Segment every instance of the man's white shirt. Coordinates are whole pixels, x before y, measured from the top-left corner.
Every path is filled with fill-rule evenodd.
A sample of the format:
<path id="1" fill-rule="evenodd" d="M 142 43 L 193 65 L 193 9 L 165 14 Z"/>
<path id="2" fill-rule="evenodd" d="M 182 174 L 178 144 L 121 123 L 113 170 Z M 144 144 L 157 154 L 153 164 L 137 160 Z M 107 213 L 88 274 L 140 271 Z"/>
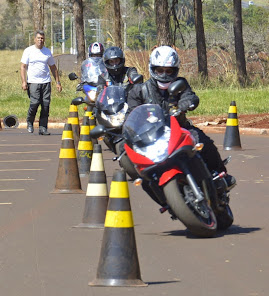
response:
<path id="1" fill-rule="evenodd" d="M 21 60 L 22 63 L 27 65 L 27 82 L 30 83 L 39 83 L 39 84 L 51 82 L 50 71 L 48 66 L 51 66 L 55 64 L 55 62 L 50 50 L 48 48 L 44 47 L 41 49 L 39 49 L 34 45 L 31 46 L 26 48 L 23 53 Z"/>

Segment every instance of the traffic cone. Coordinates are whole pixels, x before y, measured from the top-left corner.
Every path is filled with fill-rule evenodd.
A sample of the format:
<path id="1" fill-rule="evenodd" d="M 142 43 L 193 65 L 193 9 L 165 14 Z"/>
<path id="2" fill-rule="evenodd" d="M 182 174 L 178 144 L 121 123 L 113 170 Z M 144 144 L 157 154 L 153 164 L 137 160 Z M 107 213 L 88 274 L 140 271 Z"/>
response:
<path id="1" fill-rule="evenodd" d="M 73 139 L 73 136 L 72 125 L 68 123 L 65 123 L 64 128 L 62 135 L 62 140 L 67 139 Z"/>
<path id="2" fill-rule="evenodd" d="M 78 116 L 78 107 L 74 105 L 71 104 L 69 110 L 68 124 L 69 122 L 72 126 L 73 135 L 75 148 L 77 149 L 80 135 L 79 117 Z"/>
<path id="3" fill-rule="evenodd" d="M 79 176 L 78 166 L 77 162 L 76 153 L 74 145 L 74 139 L 62 139 L 62 145 L 60 150 L 58 171 L 56 181 L 55 189 L 50 193 L 65 193 L 69 194 L 74 193 L 85 193 L 81 188 L 81 184 Z"/>
<path id="4" fill-rule="evenodd" d="M 84 116 L 88 116 L 90 120 L 91 116 L 92 118 L 93 112 L 92 113 L 93 110 L 93 106 L 91 106 L 87 105 L 84 115 Z"/>
<path id="5" fill-rule="evenodd" d="M 224 150 L 237 150 L 241 149 L 241 144 L 239 130 L 238 124 L 237 111 L 236 102 L 232 101 L 230 104 L 227 122 L 226 123 L 226 129 L 224 138 L 224 142 L 223 146 Z"/>
<path id="6" fill-rule="evenodd" d="M 104 224 L 108 202 L 108 194 L 106 176 L 104 168 L 101 145 L 97 144 L 94 147 L 92 158 L 88 184 L 87 189 L 86 195 L 85 206 L 82 221 L 83 222 L 78 225 L 74 227 L 87 228 L 104 228 Z"/>
<path id="7" fill-rule="evenodd" d="M 140 270 L 137 253 L 136 244 L 133 221 L 129 196 L 128 184 L 126 180 L 126 175 L 124 171 L 118 170 L 113 174 L 113 178 L 111 183 L 109 199 L 105 222 L 105 226 L 99 262 L 96 279 L 88 284 L 91 286 L 148 286 L 141 279 Z"/>
<path id="8" fill-rule="evenodd" d="M 19 121 L 17 117 L 18 116 L 13 115 L 9 115 L 5 117 L 4 116 L 3 123 L 5 128 L 17 128 L 19 125 Z"/>
<path id="9" fill-rule="evenodd" d="M 84 177 L 88 175 L 90 171 L 90 167 L 92 158 L 93 148 L 92 142 L 90 136 L 90 132 L 89 121 L 88 116 L 84 116 L 80 131 L 80 140 L 78 144 L 77 154 L 79 173 L 80 173 L 80 177 Z"/>

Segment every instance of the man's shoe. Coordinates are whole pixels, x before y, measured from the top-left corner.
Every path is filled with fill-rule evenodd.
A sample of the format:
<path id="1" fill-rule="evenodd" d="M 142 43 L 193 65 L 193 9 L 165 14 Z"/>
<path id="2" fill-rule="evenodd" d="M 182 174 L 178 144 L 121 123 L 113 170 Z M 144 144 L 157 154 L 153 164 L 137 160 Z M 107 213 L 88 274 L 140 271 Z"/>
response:
<path id="1" fill-rule="evenodd" d="M 228 174 L 224 177 L 227 184 L 227 189 L 228 191 L 235 187 L 236 183 L 236 179 L 232 176 Z"/>
<path id="2" fill-rule="evenodd" d="M 27 122 L 27 130 L 29 133 L 33 133 L 34 131 L 33 123 L 29 122 Z"/>
<path id="3" fill-rule="evenodd" d="M 39 127 L 39 135 L 50 135 L 50 134 L 45 127 L 41 127 L 40 129 Z"/>

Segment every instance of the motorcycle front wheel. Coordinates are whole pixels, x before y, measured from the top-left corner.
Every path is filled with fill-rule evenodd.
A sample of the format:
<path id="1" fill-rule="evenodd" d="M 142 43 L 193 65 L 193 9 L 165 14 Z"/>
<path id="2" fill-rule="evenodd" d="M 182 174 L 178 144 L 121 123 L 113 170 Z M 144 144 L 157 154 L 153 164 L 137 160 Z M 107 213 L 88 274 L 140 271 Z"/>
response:
<path id="1" fill-rule="evenodd" d="M 233 223 L 234 219 L 232 211 L 229 205 L 227 203 L 223 209 L 222 211 L 218 211 L 216 214 L 217 220 L 218 229 L 221 230 L 225 230 L 230 227 Z"/>
<path id="2" fill-rule="evenodd" d="M 139 176 L 133 164 L 129 158 L 126 153 L 122 155 L 120 160 L 119 163 L 121 167 L 122 167 L 132 180 L 139 178 Z M 121 143 L 117 143 L 115 149 L 116 149 L 116 153 L 117 155 L 121 155 L 121 145 L 124 145 Z"/>
<path id="3" fill-rule="evenodd" d="M 216 233 L 217 227 L 217 221 L 214 213 L 206 199 L 205 199 L 198 203 L 191 202 L 189 198 L 185 195 L 182 184 L 178 180 L 177 176 L 164 185 L 163 189 L 167 202 L 173 213 L 187 228 L 190 232 L 196 236 L 205 238 L 214 237 Z"/>

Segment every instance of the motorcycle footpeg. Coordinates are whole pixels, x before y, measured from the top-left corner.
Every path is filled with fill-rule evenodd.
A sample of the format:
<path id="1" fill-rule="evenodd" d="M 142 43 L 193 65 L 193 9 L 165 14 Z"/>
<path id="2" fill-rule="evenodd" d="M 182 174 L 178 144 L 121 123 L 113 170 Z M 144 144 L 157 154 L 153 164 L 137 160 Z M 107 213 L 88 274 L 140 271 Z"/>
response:
<path id="1" fill-rule="evenodd" d="M 118 159 L 118 157 L 113 157 L 112 159 L 113 161 L 117 161 Z"/>

